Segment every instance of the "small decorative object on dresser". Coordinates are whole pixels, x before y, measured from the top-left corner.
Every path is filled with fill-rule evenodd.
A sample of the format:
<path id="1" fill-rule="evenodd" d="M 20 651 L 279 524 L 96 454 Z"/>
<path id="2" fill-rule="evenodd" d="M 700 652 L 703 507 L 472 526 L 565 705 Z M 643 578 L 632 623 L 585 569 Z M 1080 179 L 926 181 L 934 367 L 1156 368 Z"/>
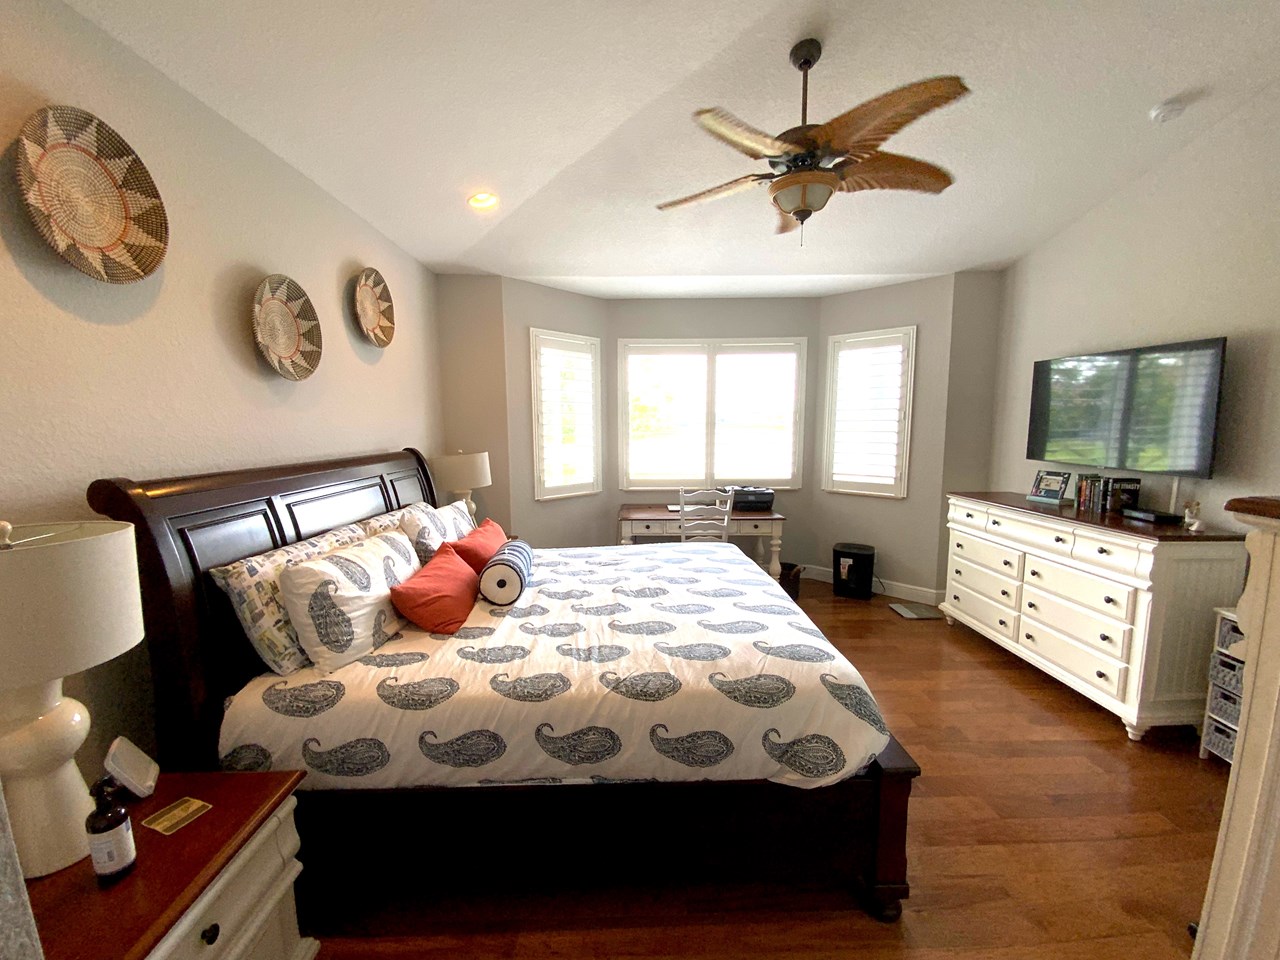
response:
<path id="1" fill-rule="evenodd" d="M 314 373 L 320 361 L 322 349 L 322 338 L 319 320 L 311 301 L 301 286 L 285 275 L 273 274 L 265 278 L 258 287 L 253 306 L 253 330 L 255 341 L 266 360 L 279 375 L 289 380 L 300 381 Z"/>
<path id="2" fill-rule="evenodd" d="M 1069 486 L 1071 472 L 1062 472 L 1038 470 L 1031 492 L 1026 499 L 1030 501 L 1057 504 L 1063 501 Z"/>
<path id="3" fill-rule="evenodd" d="M 119 284 L 135 282 L 155 272 L 165 257 L 169 235 L 167 216 L 156 185 L 137 154 L 113 129 L 91 113 L 72 106 L 54 105 L 40 109 L 29 117 L 19 135 L 16 161 L 17 176 L 29 214 L 42 235 L 63 259 L 96 280 Z"/>
<path id="4" fill-rule="evenodd" d="M 355 279 L 354 303 L 356 319 L 364 336 L 377 347 L 384 348 L 391 342 L 395 331 L 394 309 L 392 299 L 385 280 L 376 269 L 366 268 Z"/>
<path id="5" fill-rule="evenodd" d="M 950 494 L 948 520 L 950 543 L 946 597 L 940 608 L 949 620 L 958 620 L 1122 718 L 1131 739 L 1139 740 L 1151 725 L 1198 724 L 1203 717 L 1213 607 L 1235 603 L 1243 584 L 1245 557 L 1241 534 L 1209 528 L 1200 533 L 1130 521 L 1119 515 L 1030 504 L 1015 493 Z"/>
<path id="6" fill-rule="evenodd" d="M 107 889 L 100 889 L 88 864 L 28 883 L 28 892 L 47 960 L 105 956 L 171 960 L 200 956 L 234 958 L 238 960 L 308 960 L 319 951 L 316 940 L 299 937 L 293 883 L 302 868 L 295 856 L 299 848 L 292 793 L 305 774 L 295 771 L 252 773 L 163 773 L 153 796 L 133 804 L 129 813 L 138 824 L 181 798 L 195 797 L 212 805 L 205 814 L 168 835 L 140 826 L 136 830 L 137 868 Z"/>
<path id="7" fill-rule="evenodd" d="M 1213 651 L 1210 657 L 1209 670 L 1210 681 L 1201 739 L 1200 758 L 1207 758 L 1211 753 L 1232 762 L 1240 722 L 1243 693 L 1246 647 L 1234 608 L 1217 608 Z"/>

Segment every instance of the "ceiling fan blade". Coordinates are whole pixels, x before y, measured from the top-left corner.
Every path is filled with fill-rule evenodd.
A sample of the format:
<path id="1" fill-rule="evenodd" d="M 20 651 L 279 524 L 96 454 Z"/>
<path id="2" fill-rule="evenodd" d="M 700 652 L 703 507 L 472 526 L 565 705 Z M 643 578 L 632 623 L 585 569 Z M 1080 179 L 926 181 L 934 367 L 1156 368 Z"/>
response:
<path id="1" fill-rule="evenodd" d="M 774 234 L 783 234 L 791 232 L 799 228 L 799 223 L 793 217 L 778 211 L 778 219 Z"/>
<path id="2" fill-rule="evenodd" d="M 970 90 L 958 76 L 943 76 L 916 82 L 886 93 L 860 105 L 810 131 L 809 136 L 830 153 L 844 154 L 856 160 L 866 159 L 888 139 L 916 119 L 967 94 Z"/>
<path id="3" fill-rule="evenodd" d="M 801 148 L 773 137 L 743 122 L 721 108 L 702 109 L 694 113 L 694 120 L 712 135 L 753 159 L 790 156 L 801 152 Z"/>
<path id="4" fill-rule="evenodd" d="M 693 194 L 657 205 L 657 210 L 665 210 L 684 205 L 720 197 L 741 191 L 757 184 L 766 182 L 775 178 L 777 174 L 751 174 L 718 185 Z"/>
<path id="5" fill-rule="evenodd" d="M 938 194 L 954 182 L 952 176 L 945 170 L 932 164 L 911 157 L 884 152 L 876 152 L 864 161 L 843 161 L 831 169 L 840 177 L 839 190 L 846 192 L 877 189 L 907 190 Z"/>

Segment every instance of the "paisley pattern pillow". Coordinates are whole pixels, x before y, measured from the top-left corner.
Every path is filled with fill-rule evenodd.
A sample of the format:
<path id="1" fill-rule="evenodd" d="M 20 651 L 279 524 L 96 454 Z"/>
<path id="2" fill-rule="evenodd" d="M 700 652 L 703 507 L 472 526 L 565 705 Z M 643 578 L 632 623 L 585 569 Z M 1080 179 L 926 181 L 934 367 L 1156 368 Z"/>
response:
<path id="1" fill-rule="evenodd" d="M 461 539 L 474 528 L 463 500 L 442 508 L 433 508 L 424 504 L 418 509 L 413 509 L 403 512 L 401 519 L 401 530 L 409 538 L 421 564 L 427 563 L 443 543 Z M 456 510 L 460 505 L 461 511 Z"/>
<path id="2" fill-rule="evenodd" d="M 404 622 L 390 601 L 390 590 L 411 577 L 421 566 L 407 537 L 397 530 L 364 539 L 319 558 L 290 564 L 280 575 L 280 595 L 302 647 L 319 670 L 327 673 L 369 654 L 400 632 Z"/>
<path id="3" fill-rule="evenodd" d="M 359 526 L 363 528 L 367 536 L 373 536 L 378 534 L 397 530 L 404 532 L 402 526 L 403 518 L 412 513 L 417 513 L 425 515 L 425 512 L 433 509 L 426 501 L 421 501 L 397 510 L 385 513 L 360 521 Z"/>
<path id="4" fill-rule="evenodd" d="M 283 677 L 311 664 L 310 660 L 298 641 L 297 634 L 280 599 L 279 575 L 289 563 L 316 558 L 363 539 L 367 533 L 357 524 L 351 524 L 311 538 L 209 570 L 211 577 L 228 596 L 251 644 L 268 667 Z"/>
<path id="5" fill-rule="evenodd" d="M 449 540 L 460 540 L 477 527 L 472 518 L 464 500 L 457 500 L 443 507 L 436 508 L 436 512 L 441 516 L 450 531 Z"/>

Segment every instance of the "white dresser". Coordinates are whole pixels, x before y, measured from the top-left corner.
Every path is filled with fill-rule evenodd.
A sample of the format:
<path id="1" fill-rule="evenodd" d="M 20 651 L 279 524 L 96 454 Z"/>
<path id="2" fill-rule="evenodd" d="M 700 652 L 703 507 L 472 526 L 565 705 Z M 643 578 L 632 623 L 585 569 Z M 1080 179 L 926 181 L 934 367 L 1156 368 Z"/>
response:
<path id="1" fill-rule="evenodd" d="M 949 622 L 962 622 L 1119 716 L 1132 739 L 1139 740 L 1151 726 L 1202 723 L 1216 607 L 1235 605 L 1243 586 L 1246 555 L 1242 535 L 1216 529 L 1193 535 L 1180 527 L 1159 527 L 1115 517 L 1075 516 L 1072 508 L 1041 507 L 1012 492 L 952 494 L 948 499 L 949 546 L 945 600 L 940 606 Z"/>

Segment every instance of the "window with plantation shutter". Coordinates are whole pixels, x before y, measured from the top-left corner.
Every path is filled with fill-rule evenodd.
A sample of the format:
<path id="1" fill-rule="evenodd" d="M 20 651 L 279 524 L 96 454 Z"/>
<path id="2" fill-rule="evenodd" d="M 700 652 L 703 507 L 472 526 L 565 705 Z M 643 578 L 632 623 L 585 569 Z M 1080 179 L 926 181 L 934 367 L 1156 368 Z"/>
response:
<path id="1" fill-rule="evenodd" d="M 830 337 L 829 341 L 824 473 L 824 490 L 900 498 L 906 497 L 915 332 L 915 326 Z"/>
<path id="2" fill-rule="evenodd" d="M 538 329 L 531 329 L 533 433 L 535 458 L 535 499 L 542 500 L 599 492 L 602 488 L 599 339 Z"/>

